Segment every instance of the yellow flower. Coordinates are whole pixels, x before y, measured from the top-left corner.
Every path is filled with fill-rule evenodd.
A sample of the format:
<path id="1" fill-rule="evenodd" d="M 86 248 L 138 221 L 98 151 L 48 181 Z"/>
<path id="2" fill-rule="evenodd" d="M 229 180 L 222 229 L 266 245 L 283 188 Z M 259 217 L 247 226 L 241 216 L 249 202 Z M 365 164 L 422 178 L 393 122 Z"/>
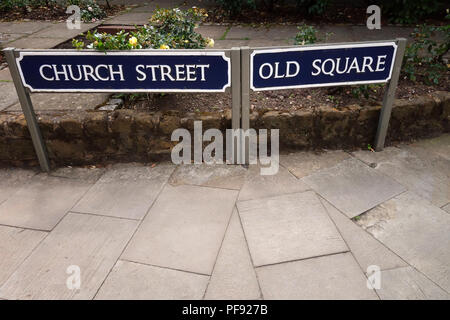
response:
<path id="1" fill-rule="evenodd" d="M 133 46 L 136 46 L 137 44 L 137 39 L 136 37 L 132 37 L 129 39 L 129 43 Z"/>
<path id="2" fill-rule="evenodd" d="M 161 49 L 170 49 L 168 45 L 164 44 L 163 44 L 158 48 Z"/>
<path id="3" fill-rule="evenodd" d="M 214 47 L 214 40 L 212 38 L 208 38 L 207 41 L 207 47 Z"/>

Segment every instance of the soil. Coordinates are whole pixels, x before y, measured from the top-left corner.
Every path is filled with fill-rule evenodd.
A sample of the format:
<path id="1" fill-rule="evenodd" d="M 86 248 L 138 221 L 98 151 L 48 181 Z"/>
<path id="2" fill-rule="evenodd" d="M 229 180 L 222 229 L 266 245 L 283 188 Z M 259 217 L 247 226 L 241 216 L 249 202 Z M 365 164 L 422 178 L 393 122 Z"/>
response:
<path id="1" fill-rule="evenodd" d="M 368 15 L 366 12 L 367 7 L 347 6 L 336 4 L 326 10 L 326 12 L 320 15 L 313 15 L 304 10 L 299 10 L 294 6 L 284 5 L 275 5 L 273 9 L 266 8 L 250 9 L 244 9 L 238 15 L 231 17 L 222 8 L 213 8 L 208 10 L 208 16 L 205 22 L 216 23 L 239 23 L 255 25 L 263 25 L 279 23 L 296 24 L 303 22 L 309 24 L 362 24 L 366 24 Z M 434 25 L 439 25 L 448 24 L 443 15 L 434 16 L 419 22 Z M 392 24 L 385 15 L 381 14 L 381 21 L 382 25 Z"/>
<path id="2" fill-rule="evenodd" d="M 66 7 L 58 5 L 53 5 L 48 7 L 44 6 L 39 7 L 28 10 L 25 8 L 22 10 L 0 11 L 0 21 L 18 21 L 22 20 L 47 21 L 55 21 L 66 20 L 69 15 L 66 12 Z M 113 5 L 109 8 L 105 5 L 100 5 L 100 7 L 106 12 L 107 16 L 112 16 L 125 9 L 127 7 L 123 5 Z"/>
<path id="3" fill-rule="evenodd" d="M 360 86 L 351 86 L 320 88 L 296 89 L 272 91 L 250 92 L 250 106 L 252 111 L 263 113 L 269 110 L 292 112 L 299 110 L 311 111 L 320 106 L 327 105 L 339 109 L 349 105 L 356 104 L 360 106 L 382 105 L 384 90 L 384 85 L 372 85 L 367 98 L 362 94 L 351 92 Z M 117 95 L 125 100 L 122 108 L 144 111 L 144 110 L 157 111 L 177 110 L 181 112 L 217 112 L 222 113 L 231 108 L 231 95 L 227 93 L 171 93 L 169 94 L 147 94 Z M 411 100 L 415 97 L 425 95 L 437 91 L 450 91 L 450 78 L 448 73 L 445 78 L 441 80 L 441 84 L 432 86 L 414 83 L 406 79 L 400 79 L 395 98 Z"/>

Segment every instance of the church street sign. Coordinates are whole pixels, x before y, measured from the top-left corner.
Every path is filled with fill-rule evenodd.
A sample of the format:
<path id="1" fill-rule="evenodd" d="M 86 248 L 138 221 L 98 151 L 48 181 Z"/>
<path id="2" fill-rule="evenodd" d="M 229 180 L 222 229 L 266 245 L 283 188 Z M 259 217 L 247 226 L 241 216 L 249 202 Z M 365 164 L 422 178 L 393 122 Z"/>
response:
<path id="1" fill-rule="evenodd" d="M 231 84 L 231 63 L 224 51 L 197 51 L 140 50 L 136 51 L 110 52 L 106 53 L 99 52 L 49 51 L 22 51 L 17 58 L 17 64 L 23 85 L 32 92 L 224 92 Z"/>
<path id="2" fill-rule="evenodd" d="M 390 80 L 397 48 L 396 41 L 389 42 L 345 44 L 288 48 L 255 49 L 250 55 L 250 88 L 255 91 L 296 88 L 319 87 L 337 85 L 348 85 L 374 83 L 384 83 Z"/>

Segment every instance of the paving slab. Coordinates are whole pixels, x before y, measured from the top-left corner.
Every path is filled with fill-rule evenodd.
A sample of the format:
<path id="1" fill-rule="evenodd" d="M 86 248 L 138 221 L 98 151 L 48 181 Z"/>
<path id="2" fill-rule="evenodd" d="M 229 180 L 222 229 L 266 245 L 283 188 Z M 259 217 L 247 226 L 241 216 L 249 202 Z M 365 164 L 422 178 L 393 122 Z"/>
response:
<path id="1" fill-rule="evenodd" d="M 205 299 L 236 300 L 256 300 L 261 298 L 259 286 L 250 256 L 245 238 L 237 211 L 236 209 L 233 214 L 229 225 L 220 251 L 205 295 Z"/>
<path id="2" fill-rule="evenodd" d="M 0 297 L 10 299 L 92 299 L 115 263 L 137 226 L 136 221 L 88 215 L 69 213 L 61 222 L 41 243 L 0 289 Z M 72 272 L 66 272 L 69 266 L 79 266 L 81 280 L 79 289 L 70 290 L 66 284 L 76 275 Z"/>
<path id="3" fill-rule="evenodd" d="M 56 225 L 64 216 L 87 191 L 92 186 L 92 182 L 76 179 L 68 179 L 55 177 L 45 174 L 39 174 L 30 179 L 27 184 L 18 190 L 0 205 L 0 224 L 19 227 L 43 230 L 52 230 Z"/>
<path id="4" fill-rule="evenodd" d="M 268 39 L 252 39 L 250 40 L 249 40 L 247 45 L 252 48 L 259 47 L 284 46 L 293 45 L 294 41 L 291 39 L 274 39 L 276 40 Z"/>
<path id="5" fill-rule="evenodd" d="M 380 172 L 394 179 L 402 184 L 410 190 L 414 191 L 422 197 L 430 201 L 437 206 L 441 207 L 450 201 L 450 161 L 424 149 L 420 152 L 420 148 L 410 148 L 406 145 L 401 148 L 394 148 L 396 147 L 387 148 L 381 152 L 371 152 L 359 151 L 353 153 L 356 157 L 367 163 L 371 163 L 375 170 Z"/>
<path id="6" fill-rule="evenodd" d="M 450 158 L 445 155 L 447 150 L 443 146 L 441 149 L 441 154 L 432 151 L 433 148 L 425 148 L 419 145 L 412 144 L 410 145 L 400 145 L 400 148 L 409 152 L 419 158 L 424 165 L 422 165 L 421 169 L 427 168 L 430 175 L 435 175 L 436 171 L 440 172 L 444 184 L 450 185 Z M 450 201 L 450 188 L 447 188 L 447 193 Z M 450 138 L 448 142 L 450 143 Z"/>
<path id="7" fill-rule="evenodd" d="M 445 290 L 450 293 L 450 240 L 450 215 L 444 211 L 432 205 L 412 192 L 408 191 L 380 205 L 360 217 L 357 223 L 364 228 L 403 259 Z"/>
<path id="8" fill-rule="evenodd" d="M 381 288 L 376 290 L 382 300 L 449 300 L 450 296 L 443 290 L 423 275 L 415 270 L 411 267 L 406 267 L 387 270 L 381 272 Z"/>
<path id="9" fill-rule="evenodd" d="M 359 160 L 352 158 L 341 162 L 337 165 L 317 172 L 301 179 L 309 186 L 337 208 L 351 218 L 352 218 L 405 191 L 406 188 L 394 180 L 380 173 L 364 164 Z"/>
<path id="10" fill-rule="evenodd" d="M 256 28 L 251 27 L 249 26 L 237 25 L 233 25 L 230 29 L 226 36 L 225 40 L 250 40 L 263 39 L 267 39 L 267 37 L 268 29 L 264 27 Z"/>
<path id="11" fill-rule="evenodd" d="M 420 148 L 427 153 L 430 152 L 442 157 L 450 161 L 450 134 L 445 134 L 435 138 L 421 140 L 410 145 L 409 146 L 410 149 L 420 152 Z"/>
<path id="12" fill-rule="evenodd" d="M 142 25 L 147 24 L 149 23 L 149 19 L 152 15 L 151 12 L 128 12 L 115 17 L 107 21 L 108 24 L 114 24 L 119 23 L 117 24 L 137 25 Z"/>
<path id="13" fill-rule="evenodd" d="M 341 151 L 328 151 L 320 153 L 306 152 L 298 152 L 280 155 L 280 164 L 285 167 L 293 174 L 299 179 L 311 174 L 317 171 L 331 167 L 336 165 L 346 159 L 350 157 L 348 153 Z"/>
<path id="14" fill-rule="evenodd" d="M 380 29 L 369 30 L 365 25 L 363 26 L 351 26 L 352 32 L 352 40 L 346 40 L 349 41 L 368 41 L 389 40 L 393 40 L 397 38 L 410 38 L 410 34 L 414 31 L 414 28 L 406 27 L 384 26 Z M 335 33 L 339 32 L 342 28 L 334 28 Z"/>
<path id="15" fill-rule="evenodd" d="M 213 25 L 209 26 L 202 25 L 195 29 L 196 32 L 201 34 L 202 36 L 214 39 L 215 41 L 219 39 L 224 35 L 228 28 L 228 26 L 217 26 Z"/>
<path id="16" fill-rule="evenodd" d="M 18 39 L 27 35 L 23 34 L 17 33 L 0 33 L 0 43 L 3 47 L 7 47 L 8 46 L 7 43 Z"/>
<path id="17" fill-rule="evenodd" d="M 105 173 L 106 169 L 93 166 L 85 168 L 86 167 L 75 167 L 70 166 L 66 167 L 62 167 L 53 170 L 48 174 L 55 177 L 57 177 L 72 179 L 79 179 L 90 182 L 94 183 L 98 181 L 101 176 Z"/>
<path id="18" fill-rule="evenodd" d="M 215 164 L 217 165 L 198 164 L 200 165 L 179 165 L 168 182 L 173 185 L 179 185 L 183 184 L 205 186 L 229 189 L 234 189 L 239 190 L 243 185 L 247 171 L 243 166 L 239 165 Z"/>
<path id="19" fill-rule="evenodd" d="M 0 24 L 0 32 L 6 32 L 6 28 L 7 28 L 13 23 L 11 22 L 5 22 L 1 21 Z"/>
<path id="20" fill-rule="evenodd" d="M 76 212 L 87 213 L 118 217 L 133 219 L 142 219 L 145 215 L 173 171 L 176 167 L 168 162 L 154 167 L 137 165 L 120 165 L 108 170 L 82 198 L 72 210 Z"/>
<path id="21" fill-rule="evenodd" d="M 39 21 L 33 21 L 25 22 L 27 21 L 24 21 L 20 22 L 13 22 L 1 23 L 0 26 L 0 33 L 4 33 L 11 34 L 15 33 L 24 34 L 31 34 L 44 29 L 53 25 L 53 23 L 51 22 Z"/>
<path id="22" fill-rule="evenodd" d="M 257 268 L 256 270 L 263 294 L 264 299 L 280 299 L 291 300 L 316 299 L 320 300 L 325 299 L 334 300 L 338 299 L 347 300 L 356 300 L 377 299 L 377 296 L 373 289 L 368 289 L 366 283 L 367 279 L 350 253 L 343 253 L 298 261 Z"/>
<path id="23" fill-rule="evenodd" d="M 441 208 L 443 209 L 443 210 L 449 213 L 450 213 L 450 203 L 445 206 Z"/>
<path id="24" fill-rule="evenodd" d="M 4 110 L 18 102 L 18 98 L 14 84 L 11 82 L 0 82 L 0 111 Z"/>
<path id="25" fill-rule="evenodd" d="M 109 99 L 110 94 L 106 93 L 36 93 L 31 95 L 31 98 L 33 105 L 35 111 L 54 111 L 69 110 L 73 111 L 80 110 L 92 110 Z M 8 108 L 8 111 L 18 111 L 22 110 L 20 104 L 18 103 Z"/>
<path id="26" fill-rule="evenodd" d="M 9 71 L 9 68 L 5 68 L 1 70 L 0 71 L 0 81 L 8 81 L 12 82 L 12 78 Z M 2 93 L 3 95 L 3 90 Z"/>
<path id="27" fill-rule="evenodd" d="M 12 195 L 29 182 L 32 177 L 38 172 L 34 170 L 21 169 L 17 168 L 7 168 L 5 169 L 0 169 L 0 204 L 8 199 Z"/>
<path id="28" fill-rule="evenodd" d="M 275 26 L 270 26 L 267 30 L 266 37 L 269 39 L 294 39 L 296 35 L 299 31 L 297 26 L 295 25 L 273 25 Z"/>
<path id="29" fill-rule="evenodd" d="M 254 265 L 259 266 L 295 260 L 348 251 L 347 247 L 333 223 L 328 216 L 316 194 L 310 190 L 306 192 L 284 195 L 271 198 L 245 201 L 239 201 L 237 205 Z"/>
<path id="30" fill-rule="evenodd" d="M 341 26 L 337 29 L 334 25 L 320 25 L 316 26 L 319 32 L 319 38 L 322 40 L 319 42 L 332 43 L 343 42 L 347 42 L 354 41 L 355 36 L 353 33 L 354 31 L 351 26 Z"/>
<path id="31" fill-rule="evenodd" d="M 215 38 L 215 43 L 214 48 L 217 49 L 230 49 L 234 47 L 244 46 L 248 46 L 249 44 L 249 40 L 216 40 Z"/>
<path id="32" fill-rule="evenodd" d="M 22 229 L 18 228 L 4 226 L 0 226 L 0 288 L 39 243 L 44 239 L 47 234 L 46 232 Z"/>
<path id="33" fill-rule="evenodd" d="M 82 33 L 83 33 L 101 24 L 101 22 L 91 23 L 81 23 L 80 29 L 68 29 L 66 22 L 61 22 L 53 25 L 30 35 L 28 39 L 31 38 L 61 38 L 70 39 L 75 37 Z"/>
<path id="34" fill-rule="evenodd" d="M 374 265 L 378 266 L 382 270 L 397 268 L 409 265 L 398 256 L 382 244 L 370 234 L 355 223 L 325 200 L 321 198 L 321 201 L 328 213 L 331 219 L 332 219 L 356 260 L 361 267 L 363 271 L 367 272 L 368 267 Z"/>
<path id="35" fill-rule="evenodd" d="M 134 13 L 141 12 L 147 12 L 152 13 L 156 8 L 157 10 L 158 5 L 150 0 L 147 0 L 148 4 L 137 7 L 131 10 L 130 11 Z"/>
<path id="36" fill-rule="evenodd" d="M 166 185 L 144 220 L 122 256 L 122 259 L 163 267 L 210 275 L 212 271 L 237 195 L 238 191 L 194 186 L 176 186 Z"/>
<path id="37" fill-rule="evenodd" d="M 201 300 L 209 280 L 209 276 L 200 275 L 186 272 L 151 266 L 125 261 L 119 260 L 101 288 L 96 298 L 102 300 L 158 300 Z"/>
<path id="38" fill-rule="evenodd" d="M 260 166 L 258 165 L 250 165 L 248 171 L 244 185 L 243 185 L 239 195 L 239 200 L 245 200 L 256 199 L 291 193 L 302 192 L 310 189 L 306 184 L 293 176 L 288 170 L 281 166 L 279 166 L 279 170 L 277 174 L 273 175 L 261 175 Z"/>
<path id="39" fill-rule="evenodd" d="M 52 48 L 65 41 L 69 39 L 65 38 L 39 38 L 26 37 L 10 42 L 8 42 L 8 47 L 11 47 L 25 49 L 47 49 Z"/>

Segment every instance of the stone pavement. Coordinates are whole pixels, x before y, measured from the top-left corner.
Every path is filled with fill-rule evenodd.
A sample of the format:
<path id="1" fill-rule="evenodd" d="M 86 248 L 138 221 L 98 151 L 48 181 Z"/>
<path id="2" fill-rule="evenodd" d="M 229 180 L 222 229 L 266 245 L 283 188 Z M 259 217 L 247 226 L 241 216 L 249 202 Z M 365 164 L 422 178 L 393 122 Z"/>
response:
<path id="1" fill-rule="evenodd" d="M 302 152 L 280 155 L 280 171 L 274 176 L 261 176 L 257 165 L 247 168 L 237 165 L 174 165 L 166 162 L 151 164 L 117 164 L 104 168 L 61 168 L 47 174 L 31 170 L 9 168 L 0 170 L 0 299 L 450 299 L 450 134 L 436 138 L 388 148 L 382 152 L 358 151 L 354 152 L 332 151 L 320 153 Z M 374 289 L 367 289 L 367 280 L 374 265 L 380 269 L 381 287 Z M 71 291 L 66 285 L 68 277 L 78 266 L 81 273 L 81 287 Z"/>
<path id="2" fill-rule="evenodd" d="M 381 153 L 331 151 L 323 153 L 299 152 L 280 156 L 280 172 L 273 176 L 260 176 L 258 166 L 204 165 L 176 166 L 170 163 L 147 164 L 119 164 L 106 168 L 60 168 L 47 175 L 31 170 L 9 168 L 0 170 L 0 299 L 308 299 L 450 299 L 450 134 L 438 138 L 387 149 Z M 83 24 L 82 30 L 68 30 L 62 22 L 0 22 L 0 45 L 27 48 L 50 48 L 98 25 Z M 204 35 L 215 39 L 216 47 L 289 45 L 293 43 L 297 26 L 274 25 L 257 28 L 243 25 L 201 25 L 198 30 Z M 32 99 L 37 113 L 50 110 L 88 110 L 102 104 L 109 96 L 105 94 L 33 94 Z M 328 42 L 389 39 L 410 34 L 411 28 L 385 27 L 380 31 L 368 31 L 365 26 L 334 26 L 320 25 L 321 35 L 331 32 Z M 144 24 L 157 5 L 171 7 L 180 1 L 136 1 L 137 7 L 110 18 L 105 24 Z M 8 68 L 0 70 L 0 111 L 21 112 Z M 80 290 L 69 290 L 66 285 L 68 266 L 79 266 L 81 273 Z M 381 289 L 367 289 L 368 267 L 374 265 L 381 269 Z M 199 5 L 195 0 L 186 2 L 186 6 Z"/>

